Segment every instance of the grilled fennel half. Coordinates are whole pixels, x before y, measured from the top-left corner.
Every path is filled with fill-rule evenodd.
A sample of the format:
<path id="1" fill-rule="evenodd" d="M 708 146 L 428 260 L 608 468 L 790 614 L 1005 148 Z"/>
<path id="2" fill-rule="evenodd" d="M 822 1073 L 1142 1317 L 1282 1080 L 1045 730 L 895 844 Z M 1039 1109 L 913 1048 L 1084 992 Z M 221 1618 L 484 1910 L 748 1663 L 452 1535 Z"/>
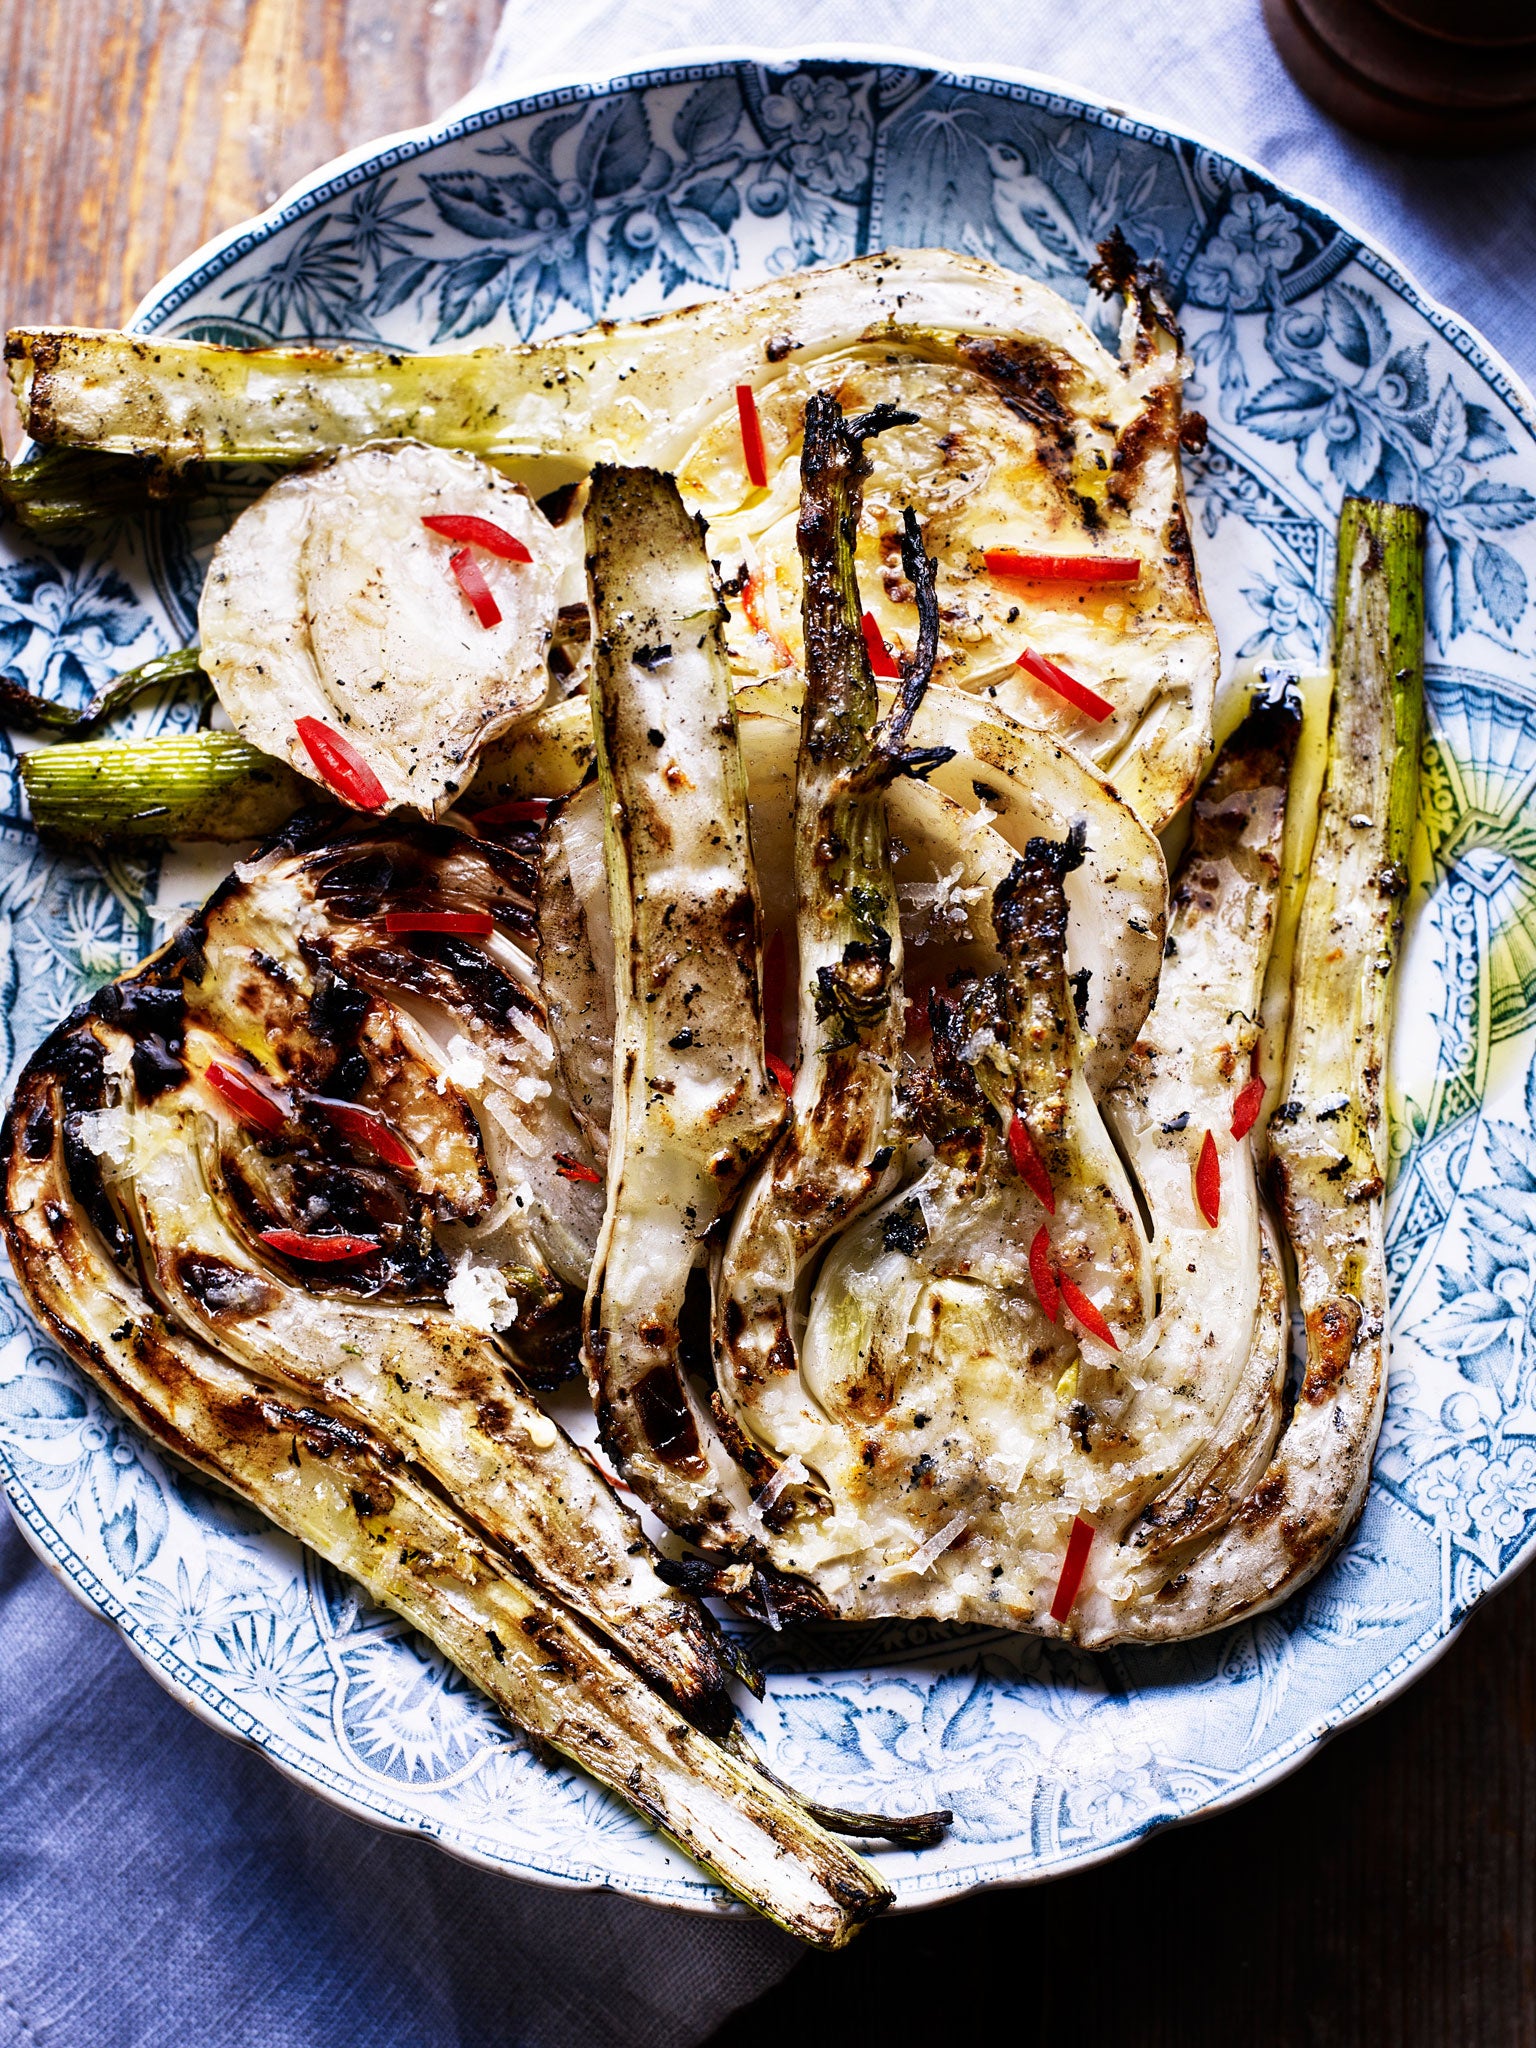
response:
<path id="1" fill-rule="evenodd" d="M 1335 682 L 1326 773 L 1312 862 L 1296 937 L 1284 1077 L 1268 1135 L 1273 1189 L 1294 1262 L 1307 1343 L 1296 1398 L 1272 1451 L 1221 1534 L 1188 1562 L 1155 1602 L 1126 1618 L 1121 1632 L 1150 1638 L 1192 1635 L 1277 1603 L 1319 1569 L 1362 1511 L 1386 1397 L 1389 1301 L 1382 1226 L 1388 1155 L 1386 1080 L 1394 989 L 1418 800 L 1423 717 L 1424 514 L 1416 507 L 1347 498 L 1340 519 L 1335 624 Z"/>
<path id="2" fill-rule="evenodd" d="M 754 1550 L 750 1499 L 742 1473 L 688 1379 L 683 1317 L 691 1278 L 747 1172 L 784 1123 L 784 1099 L 765 1066 L 760 983 L 760 919 L 741 759 L 717 599 L 698 522 L 686 512 L 673 480 L 651 470 L 600 467 L 594 475 L 586 514 L 596 635 L 591 683 L 609 877 L 615 975 L 612 1100 L 605 1215 L 586 1297 L 585 1351 L 602 1440 L 634 1488 L 681 1535 L 738 1558 Z"/>
<path id="3" fill-rule="evenodd" d="M 343 975 L 341 938 L 383 900 L 421 900 L 432 858 L 452 868 L 452 833 L 353 844 L 280 842 L 157 957 L 74 1013 L 27 1066 L 5 1125 L 5 1228 L 16 1272 L 45 1328 L 157 1442 L 236 1491 L 395 1609 L 447 1654 L 519 1725 L 589 1770 L 751 1903 L 807 1940 L 836 1947 L 890 1896 L 872 1871 L 832 1839 L 744 1753 L 725 1686 L 731 1660 L 710 1617 L 665 1581 L 636 1521 L 591 1462 L 530 1399 L 497 1342 L 446 1311 L 437 1230 L 471 1223 L 492 1197 L 473 1103 L 404 1005 L 420 993 L 405 968 L 389 1001 L 377 946 L 353 943 Z M 395 941 L 441 1000 L 445 972 L 483 1002 L 490 981 L 431 933 Z M 263 957 L 287 910 L 287 953 Z M 513 1064 L 527 1039 L 503 1018 Z"/>
<path id="4" fill-rule="evenodd" d="M 227 350 L 203 343 L 61 329 L 16 330 L 6 348 L 28 430 L 51 461 L 66 449 L 155 458 L 168 465 L 259 460 L 291 464 L 370 441 L 414 440 L 483 457 L 542 492 L 609 461 L 675 472 L 690 506 L 709 517 L 712 548 L 731 591 L 730 649 L 738 675 L 752 680 L 793 664 L 799 650 L 798 455 L 805 402 L 814 389 L 830 389 L 851 411 L 891 402 L 915 417 L 877 450 L 858 554 L 881 632 L 902 646 L 914 639 L 913 591 L 900 566 L 901 507 L 916 507 L 941 568 L 937 681 L 994 693 L 1000 706 L 1051 732 L 1107 771 L 1140 817 L 1159 830 L 1189 795 L 1208 739 L 1218 651 L 1194 565 L 1179 473 L 1182 362 L 1175 329 L 1122 242 L 1110 242 L 1094 281 L 1126 301 L 1119 361 L 1051 289 L 981 261 L 938 250 L 888 252 L 758 286 L 725 299 L 529 346 L 419 356 L 310 349 Z M 1074 586 L 996 577 L 984 557 L 1005 550 L 1139 560 L 1135 582 Z M 1098 722 L 1015 665 L 1026 647 L 1062 665 L 1112 706 Z M 748 476 L 732 387 L 752 386 L 770 471 L 765 493 Z"/>

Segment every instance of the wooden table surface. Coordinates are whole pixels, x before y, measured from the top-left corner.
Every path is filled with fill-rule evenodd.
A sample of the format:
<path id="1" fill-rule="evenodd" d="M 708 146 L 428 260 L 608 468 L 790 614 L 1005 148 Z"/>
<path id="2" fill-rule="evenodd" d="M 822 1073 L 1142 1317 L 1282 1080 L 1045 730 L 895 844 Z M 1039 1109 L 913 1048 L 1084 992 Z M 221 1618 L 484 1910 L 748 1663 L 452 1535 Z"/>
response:
<path id="1" fill-rule="evenodd" d="M 996 1894 L 870 1929 L 844 1957 L 810 1959 L 715 2038 L 719 2048 L 868 2039 L 898 2044 L 971 2031 L 983 2018 L 1017 2044 L 1118 2042 L 1133 2048 L 1345 2048 L 1377 2042 L 1429 2048 L 1536 2048 L 1536 1691 L 1529 1648 L 1536 1639 L 1536 1579 L 1529 1575 L 1481 1610 L 1451 1653 L 1398 1703 L 1342 1736 L 1292 1779 L 1233 1814 L 1161 1837 L 1110 1866 L 1028 1891 Z M 163 272 L 208 237 L 270 203 L 294 179 L 346 148 L 421 120 L 459 96 L 478 74 L 496 25 L 500 0 L 0 0 L 1 320 L 117 324 Z"/>

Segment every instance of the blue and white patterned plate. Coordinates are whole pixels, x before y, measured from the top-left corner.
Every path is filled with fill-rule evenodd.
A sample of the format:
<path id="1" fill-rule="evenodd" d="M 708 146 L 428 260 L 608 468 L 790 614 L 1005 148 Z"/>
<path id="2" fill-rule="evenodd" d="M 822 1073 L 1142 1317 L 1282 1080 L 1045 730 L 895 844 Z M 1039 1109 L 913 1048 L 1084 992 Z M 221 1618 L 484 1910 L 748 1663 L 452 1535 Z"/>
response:
<path id="1" fill-rule="evenodd" d="M 971 77 L 847 50 L 790 61 L 748 53 L 544 92 L 353 155 L 196 258 L 145 302 L 139 330 L 244 343 L 302 336 L 405 347 L 510 340 L 639 313 L 885 245 L 945 244 L 1039 274 L 1081 303 L 1088 250 L 1115 223 L 1163 262 L 1188 331 L 1211 447 L 1188 467 L 1202 569 L 1227 660 L 1319 664 L 1328 638 L 1331 528 L 1344 491 L 1417 498 L 1432 514 L 1426 814 L 1433 881 L 1417 892 L 1393 1072 L 1394 1376 L 1374 1486 L 1357 1535 L 1325 1574 L 1281 1610 L 1185 1647 L 1090 1656 L 993 1631 L 847 1627 L 753 1642 L 772 1683 L 751 1721 L 779 1773 L 843 1805 L 955 1809 L 956 1828 L 942 1851 L 880 1857 L 905 1905 L 1044 1875 L 1114 1853 L 1156 1826 L 1226 1805 L 1279 1776 L 1345 1720 L 1380 1703 L 1447 1644 L 1474 1602 L 1527 1560 L 1536 1527 L 1536 835 L 1525 814 L 1536 776 L 1536 423 L 1530 399 L 1493 354 L 1338 221 L 1217 151 L 1027 77 Z M 0 1295 L 0 1463 L 21 1526 L 76 1593 L 114 1620 L 150 1671 L 194 1710 L 338 1804 L 507 1873 L 721 1910 L 717 1888 L 590 1781 L 539 1763 L 461 1678 L 390 1617 L 253 1515 L 167 1466 L 39 1335 L 12 1293 Z M 191 636 L 200 570 L 220 505 L 126 526 L 97 549 L 42 549 L 10 527 L 0 537 L 0 667 L 17 681 L 76 703 L 108 675 Z M 82 993 L 141 958 L 195 886 L 180 864 L 43 854 L 25 824 L 10 747 L 0 738 L 0 1057 L 11 1072 Z M 152 725 L 187 715 L 170 701 L 143 714 Z"/>

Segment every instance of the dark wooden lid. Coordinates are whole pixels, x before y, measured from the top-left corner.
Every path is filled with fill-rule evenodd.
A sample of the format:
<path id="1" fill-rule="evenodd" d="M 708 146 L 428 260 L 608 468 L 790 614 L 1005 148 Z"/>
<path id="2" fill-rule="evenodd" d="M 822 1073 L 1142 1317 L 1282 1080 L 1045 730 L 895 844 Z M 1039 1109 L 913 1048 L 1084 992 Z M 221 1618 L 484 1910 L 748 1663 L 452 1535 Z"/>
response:
<path id="1" fill-rule="evenodd" d="M 1377 141 L 1439 152 L 1473 153 L 1504 147 L 1536 136 L 1536 0 L 1264 0 L 1266 20 L 1281 56 L 1303 90 L 1335 119 Z"/>

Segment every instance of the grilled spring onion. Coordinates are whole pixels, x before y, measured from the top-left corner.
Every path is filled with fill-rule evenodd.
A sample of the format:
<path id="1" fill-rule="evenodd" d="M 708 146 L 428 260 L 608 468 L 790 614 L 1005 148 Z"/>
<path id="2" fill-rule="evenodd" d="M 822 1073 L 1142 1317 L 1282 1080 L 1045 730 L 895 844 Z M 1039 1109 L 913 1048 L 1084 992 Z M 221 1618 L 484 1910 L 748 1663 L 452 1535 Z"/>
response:
<path id="1" fill-rule="evenodd" d="M 1284 1084 L 1269 1130 L 1273 1181 L 1295 1262 L 1306 1331 L 1306 1363 L 1295 1407 L 1270 1460 L 1223 1536 L 1188 1565 L 1134 1634 L 1188 1636 L 1274 1604 L 1318 1570 L 1363 1507 L 1386 1394 L 1388 1295 L 1383 1239 L 1383 1204 L 1387 1164 L 1386 1075 L 1394 984 L 1418 795 L 1423 714 L 1424 514 L 1416 507 L 1349 499 L 1340 518 L 1335 633 L 1335 683 L 1327 769 L 1312 865 L 1297 930 Z"/>
<path id="2" fill-rule="evenodd" d="M 47 446 L 33 449 L 24 461 L 14 465 L 0 462 L 0 498 L 25 528 L 42 538 L 60 539 L 95 521 L 117 515 L 141 515 L 151 502 L 190 495 L 202 486 L 197 467 L 171 469 L 154 457 L 104 455 L 88 450 Z"/>
<path id="3" fill-rule="evenodd" d="M 232 732 L 201 731 L 139 739 L 86 741 L 32 750 L 20 760 L 20 774 L 37 831 L 93 844 L 172 837 L 238 842 L 276 830 L 313 795 L 313 788 L 286 765 L 258 752 Z"/>
<path id="4" fill-rule="evenodd" d="M 0 724 L 26 733 L 45 733 L 60 739 L 82 738 L 150 692 L 171 685 L 187 683 L 210 695 L 213 687 L 202 669 L 199 650 L 188 648 L 157 656 L 114 679 L 78 711 L 58 702 L 39 696 L 0 676 Z"/>
<path id="5" fill-rule="evenodd" d="M 5 1228 L 14 1268 L 46 1330 L 155 1441 L 226 1485 L 393 1609 L 464 1671 L 514 1723 L 590 1772 L 758 1910 L 811 1944 L 836 1949 L 891 1898 L 869 1865 L 834 1840 L 763 1773 L 693 1726 L 557 1601 L 526 1582 L 473 1523 L 422 1481 L 393 1445 L 323 1403 L 294 1400 L 187 1334 L 159 1312 L 131 1266 L 109 1257 L 96 1213 L 81 1204 L 65 1158 L 78 1068 L 67 1029 L 46 1044 L 24 1074 L 0 1140 L 5 1156 Z"/>
<path id="6" fill-rule="evenodd" d="M 275 830 L 317 794 L 313 784 L 231 732 L 211 731 L 115 740 L 78 741 L 148 691 L 178 680 L 205 681 L 196 649 L 159 657 L 117 679 L 79 713 L 0 680 L 0 724 L 70 742 L 28 752 L 19 765 L 36 829 L 63 839 L 93 844 L 167 838 L 237 842 Z M 474 786 L 462 805 L 467 816 L 512 798 L 566 795 L 578 785 L 594 760 L 589 703 L 584 694 L 540 709 L 485 749 Z"/>
<path id="7" fill-rule="evenodd" d="M 1137 412 L 1141 386 L 1104 352 L 1075 313 L 1049 287 L 947 251 L 929 250 L 878 255 L 776 281 L 726 299 L 533 345 L 428 354 L 281 346 L 243 351 L 200 342 L 68 328 L 15 329 L 6 339 L 6 359 L 27 430 L 40 444 L 167 462 L 298 462 L 335 447 L 404 435 L 494 458 L 542 457 L 566 479 L 602 460 L 675 467 L 740 384 L 764 381 L 764 335 L 792 334 L 792 369 L 878 336 L 881 346 L 952 364 L 987 336 L 1013 345 L 1021 335 L 1060 358 L 1061 374 L 1083 385 L 1085 407 L 1123 423 Z"/>

